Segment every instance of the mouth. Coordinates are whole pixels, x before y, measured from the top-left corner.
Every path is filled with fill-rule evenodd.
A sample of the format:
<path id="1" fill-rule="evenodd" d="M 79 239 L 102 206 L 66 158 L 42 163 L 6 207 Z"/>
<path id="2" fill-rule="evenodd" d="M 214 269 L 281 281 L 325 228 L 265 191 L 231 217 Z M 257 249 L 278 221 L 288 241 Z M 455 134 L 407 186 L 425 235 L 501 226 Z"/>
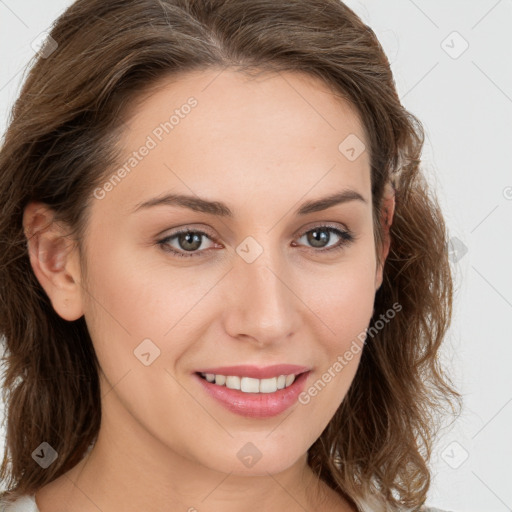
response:
<path id="1" fill-rule="evenodd" d="M 245 376 L 216 374 L 215 373 L 195 372 L 200 378 L 216 386 L 224 387 L 230 389 L 252 394 L 275 393 L 280 390 L 289 388 L 294 383 L 295 379 L 307 372 L 284 374 L 274 377 L 262 379 Z"/>
<path id="2" fill-rule="evenodd" d="M 297 402 L 300 394 L 303 390 L 307 379 L 311 371 L 307 369 L 296 373 L 288 373 L 260 379 L 243 375 L 226 375 L 218 373 L 195 372 L 194 376 L 197 380 L 208 397 L 212 398 L 226 409 L 237 415 L 254 418 L 266 418 L 279 415 Z"/>

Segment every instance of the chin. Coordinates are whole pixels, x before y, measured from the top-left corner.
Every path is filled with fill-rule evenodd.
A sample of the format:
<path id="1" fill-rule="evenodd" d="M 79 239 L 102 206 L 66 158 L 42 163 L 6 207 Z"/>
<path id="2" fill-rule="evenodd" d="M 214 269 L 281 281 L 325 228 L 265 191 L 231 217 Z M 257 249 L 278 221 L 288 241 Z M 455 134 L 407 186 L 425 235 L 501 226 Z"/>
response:
<path id="1" fill-rule="evenodd" d="M 234 457 L 231 456 L 226 458 L 226 453 L 222 454 L 222 458 L 215 460 L 211 458 L 205 462 L 208 467 L 221 472 L 241 476 L 268 476 L 268 474 L 277 474 L 285 471 L 296 463 L 299 458 L 308 455 L 299 448 L 294 456 L 294 450 L 278 450 L 269 448 L 265 449 L 259 444 L 261 448 L 257 448 L 258 444 L 256 439 L 254 444 L 250 441 L 244 443 L 240 443 L 240 448 L 234 449 Z"/>

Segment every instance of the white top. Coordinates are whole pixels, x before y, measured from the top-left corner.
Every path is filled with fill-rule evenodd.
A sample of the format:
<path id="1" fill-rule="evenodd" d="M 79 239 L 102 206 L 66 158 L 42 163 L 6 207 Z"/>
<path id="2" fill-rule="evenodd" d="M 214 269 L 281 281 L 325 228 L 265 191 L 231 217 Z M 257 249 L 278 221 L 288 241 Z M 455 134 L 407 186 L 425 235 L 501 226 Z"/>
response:
<path id="1" fill-rule="evenodd" d="M 40 512 L 36 504 L 34 495 L 24 495 L 16 500 L 12 503 L 6 505 L 5 502 L 0 500 L 0 512 Z"/>
<path id="2" fill-rule="evenodd" d="M 12 503 L 6 506 L 5 502 L 0 500 L 0 512 L 40 512 L 36 504 L 34 495 L 24 495 L 16 500 Z M 426 507 L 421 509 L 424 512 L 446 512 L 439 509 L 435 508 Z"/>

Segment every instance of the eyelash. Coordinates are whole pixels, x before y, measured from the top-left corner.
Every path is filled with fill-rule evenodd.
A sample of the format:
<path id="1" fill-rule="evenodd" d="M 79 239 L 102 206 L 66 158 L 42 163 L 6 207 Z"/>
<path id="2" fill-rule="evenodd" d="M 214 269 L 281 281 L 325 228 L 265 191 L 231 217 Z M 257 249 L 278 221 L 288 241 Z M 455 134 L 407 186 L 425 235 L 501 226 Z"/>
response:
<path id="1" fill-rule="evenodd" d="M 334 252 L 343 249 L 357 238 L 348 230 L 342 230 L 333 226 L 325 225 L 320 225 L 309 229 L 301 234 L 298 238 L 301 238 L 308 233 L 315 230 L 327 231 L 337 235 L 342 239 L 337 244 L 331 247 L 322 249 L 315 250 L 312 248 L 314 252 L 321 253 Z M 202 256 L 205 250 L 186 253 L 170 248 L 168 244 L 170 240 L 174 239 L 182 234 L 189 233 L 198 234 L 206 237 L 213 241 L 215 241 L 208 234 L 202 231 L 184 228 L 161 240 L 157 241 L 157 244 L 165 251 L 179 257 L 191 257 Z"/>

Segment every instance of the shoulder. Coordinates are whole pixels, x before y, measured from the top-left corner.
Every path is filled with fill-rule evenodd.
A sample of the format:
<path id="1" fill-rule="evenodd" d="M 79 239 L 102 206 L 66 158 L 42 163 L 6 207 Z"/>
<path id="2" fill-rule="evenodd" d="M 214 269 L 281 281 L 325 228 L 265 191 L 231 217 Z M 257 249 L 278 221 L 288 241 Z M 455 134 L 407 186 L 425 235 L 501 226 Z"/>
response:
<path id="1" fill-rule="evenodd" d="M 436 508 L 430 507 L 423 507 L 418 511 L 421 512 L 449 512 L 451 511 L 447 511 Z"/>
<path id="2" fill-rule="evenodd" d="M 39 512 L 33 495 L 23 495 L 14 501 L 10 502 L 4 499 L 0 499 L 0 512 Z"/>

